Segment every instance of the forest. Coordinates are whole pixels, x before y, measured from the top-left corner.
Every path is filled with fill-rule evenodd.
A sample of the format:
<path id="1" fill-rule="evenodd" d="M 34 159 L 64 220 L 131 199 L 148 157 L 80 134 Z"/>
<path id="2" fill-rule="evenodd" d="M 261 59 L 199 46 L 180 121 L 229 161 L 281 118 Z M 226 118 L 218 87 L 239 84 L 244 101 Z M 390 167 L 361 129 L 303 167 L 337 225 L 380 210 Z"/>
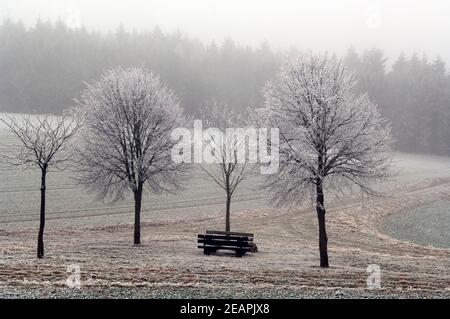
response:
<path id="1" fill-rule="evenodd" d="M 22 22 L 5 19 L 0 27 L 0 111 L 19 113 L 49 113 L 58 114 L 74 105 L 81 92 L 85 87 L 85 83 L 97 78 L 106 70 L 116 66 L 139 66 L 153 71 L 176 92 L 184 109 L 194 115 L 206 102 L 219 101 L 239 111 L 248 107 L 257 108 L 263 103 L 262 89 L 267 81 L 274 77 L 284 57 L 292 52 L 271 49 L 268 43 L 262 43 L 259 48 L 251 48 L 237 44 L 231 38 L 219 43 L 204 43 L 194 38 L 188 37 L 179 32 L 165 34 L 158 28 L 147 31 L 130 31 L 120 26 L 115 32 L 103 33 L 80 28 L 74 29 L 67 27 L 62 21 L 52 22 L 40 20 L 32 27 L 26 27 Z M 409 152 L 450 155 L 450 79 L 444 60 L 438 57 L 429 57 L 419 54 L 402 54 L 394 61 L 388 61 L 381 48 L 372 48 L 359 52 L 351 47 L 342 59 L 353 72 L 358 80 L 358 91 L 367 92 L 371 100 L 377 104 L 382 115 L 391 123 L 397 149 Z M 297 48 L 306 52 L 307 48 Z"/>

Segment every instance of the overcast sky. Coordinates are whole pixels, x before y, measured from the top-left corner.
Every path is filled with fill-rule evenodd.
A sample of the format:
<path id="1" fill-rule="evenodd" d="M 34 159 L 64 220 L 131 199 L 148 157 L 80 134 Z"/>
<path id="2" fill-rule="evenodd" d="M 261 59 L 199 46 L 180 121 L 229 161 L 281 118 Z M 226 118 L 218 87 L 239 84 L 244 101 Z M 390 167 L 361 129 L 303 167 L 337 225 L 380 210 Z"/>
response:
<path id="1" fill-rule="evenodd" d="M 113 30 L 122 23 L 127 29 L 151 29 L 157 26 L 167 32 L 179 30 L 186 35 L 198 38 L 205 42 L 215 40 L 219 42 L 226 37 L 230 37 L 242 44 L 256 46 L 266 39 L 273 48 L 287 48 L 294 46 L 303 49 L 323 50 L 343 52 L 352 44 L 359 49 L 376 46 L 385 50 L 388 55 L 396 55 L 403 51 L 407 53 L 414 51 L 432 56 L 440 55 L 450 63 L 450 1 L 442 0 L 380 0 L 376 1 L 358 0 L 209 0 L 0 0 L 0 17 L 8 17 L 14 20 L 21 19 L 28 25 L 32 25 L 38 17 L 53 20 L 60 17 L 73 27 L 84 25 L 90 29 L 103 30 Z"/>

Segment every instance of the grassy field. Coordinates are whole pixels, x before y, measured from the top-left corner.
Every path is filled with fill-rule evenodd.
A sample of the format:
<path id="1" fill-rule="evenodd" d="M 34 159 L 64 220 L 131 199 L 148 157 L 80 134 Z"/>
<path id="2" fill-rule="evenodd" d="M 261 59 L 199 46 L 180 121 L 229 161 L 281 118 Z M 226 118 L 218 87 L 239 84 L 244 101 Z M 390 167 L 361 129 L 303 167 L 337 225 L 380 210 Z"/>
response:
<path id="1" fill-rule="evenodd" d="M 425 204 L 410 210 L 394 214 L 385 220 L 383 230 L 387 233 L 397 238 L 413 242 L 422 245 L 430 245 L 443 248 L 450 248 L 450 201 L 446 200 L 438 200 L 433 202 Z"/>
<path id="2" fill-rule="evenodd" d="M 450 222 L 448 210 L 432 205 L 450 200 L 450 158 L 396 153 L 395 158 L 395 169 L 398 175 L 391 181 L 379 186 L 389 195 L 382 198 L 362 198 L 357 194 L 328 203 L 328 224 L 331 268 L 327 270 L 318 268 L 317 226 L 314 210 L 308 206 L 288 210 L 271 208 L 269 196 L 258 188 L 259 179 L 252 179 L 236 194 L 232 214 L 232 229 L 238 231 L 254 232 L 260 252 L 239 259 L 224 254 L 205 256 L 196 246 L 196 235 L 208 229 L 222 229 L 224 225 L 224 193 L 200 174 L 195 174 L 182 193 L 175 195 L 147 196 L 144 201 L 142 232 L 143 247 L 132 247 L 132 228 L 133 208 L 130 200 L 109 205 L 97 200 L 94 195 L 76 184 L 73 172 L 51 172 L 48 178 L 48 219 L 46 231 L 46 259 L 39 261 L 35 259 L 35 244 L 39 213 L 39 172 L 0 165 L 0 297 L 56 297 L 79 298 L 91 297 L 162 298 L 183 297 L 285 297 L 292 298 L 411 297 L 450 298 L 450 249 L 437 245 L 433 248 L 433 236 L 426 238 L 427 233 L 436 235 L 442 228 L 434 230 L 437 211 L 439 227 Z M 79 291 L 65 288 L 67 266 L 73 264 L 80 265 L 82 287 Z M 381 290 L 367 290 L 367 268 L 368 264 L 378 264 L 382 272 Z M 400 227 L 408 225 L 428 230 L 421 237 L 420 245 L 407 237 Z M 2 132 L 0 151 L 15 141 Z M 407 212 L 415 212 L 411 217 Z"/>
<path id="3" fill-rule="evenodd" d="M 114 225 L 125 223 L 129 223 L 133 215 L 134 205 L 130 197 L 118 202 L 110 203 L 97 198 L 96 194 L 78 184 L 76 180 L 76 172 L 70 170 L 62 171 L 50 171 L 47 178 L 47 213 L 48 227 L 52 227 L 52 221 L 56 221 L 53 225 L 64 226 L 73 226 Z M 12 229 L 13 228 L 34 227 L 39 219 L 40 181 L 40 169 L 24 169 L 6 164 L 0 164 L 0 220 L 0 228 Z M 214 212 L 221 211 L 225 201 L 225 194 L 200 170 L 195 170 L 188 182 L 184 185 L 184 189 L 178 194 L 147 195 L 143 200 L 143 220 L 154 218 L 182 218 L 190 215 L 207 214 Z M 267 206 L 266 197 L 259 188 L 259 183 L 254 179 L 242 185 L 240 191 L 234 197 L 233 208 L 237 210 Z M 2 145 L 0 151 L 13 143 L 13 139 L 5 136 L 4 131 L 0 138 Z"/>

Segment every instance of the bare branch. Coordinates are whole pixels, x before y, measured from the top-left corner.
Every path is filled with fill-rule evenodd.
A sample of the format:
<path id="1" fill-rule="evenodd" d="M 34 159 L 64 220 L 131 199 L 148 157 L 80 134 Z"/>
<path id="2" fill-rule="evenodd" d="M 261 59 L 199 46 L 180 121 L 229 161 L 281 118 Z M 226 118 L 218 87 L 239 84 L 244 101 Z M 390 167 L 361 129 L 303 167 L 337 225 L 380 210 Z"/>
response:
<path id="1" fill-rule="evenodd" d="M 177 142 L 171 140 L 171 131 L 183 123 L 182 110 L 175 95 L 158 77 L 139 68 L 122 69 L 118 68 L 108 72 L 98 81 L 87 86 L 78 103 L 78 114 L 82 119 L 84 128 L 78 138 L 77 159 L 80 183 L 91 187 L 104 199 L 120 199 L 126 191 L 135 192 L 145 185 L 150 192 L 171 192 L 179 189 L 181 180 L 187 169 L 186 164 L 175 164 L 171 158 L 171 149 Z"/>
<path id="2" fill-rule="evenodd" d="M 48 170 L 51 166 L 57 169 L 61 169 L 63 164 L 67 164 L 71 158 L 70 145 L 69 143 L 80 128 L 80 122 L 75 118 L 67 116 L 58 117 L 50 115 L 32 115 L 22 118 L 12 116 L 7 119 L 1 119 L 0 121 L 4 123 L 11 133 L 18 141 L 14 144 L 9 146 L 9 152 L 2 154 L 3 160 L 13 165 L 21 165 L 27 167 L 33 166 Z"/>
<path id="3" fill-rule="evenodd" d="M 267 185 L 274 195 L 274 199 L 278 205 L 298 204 L 315 191 L 317 186 L 329 190 L 347 188 L 357 185 L 361 190 L 370 194 L 378 194 L 370 185 L 370 181 L 383 180 L 389 176 L 391 141 L 390 128 L 381 117 L 375 105 L 370 102 L 366 95 L 355 95 L 354 90 L 355 83 L 354 76 L 345 69 L 340 61 L 334 61 L 324 56 L 312 56 L 308 58 L 298 57 L 287 62 L 275 81 L 269 82 L 264 89 L 265 101 L 265 108 L 260 111 L 260 122 L 280 128 L 280 173 L 269 178 Z"/>

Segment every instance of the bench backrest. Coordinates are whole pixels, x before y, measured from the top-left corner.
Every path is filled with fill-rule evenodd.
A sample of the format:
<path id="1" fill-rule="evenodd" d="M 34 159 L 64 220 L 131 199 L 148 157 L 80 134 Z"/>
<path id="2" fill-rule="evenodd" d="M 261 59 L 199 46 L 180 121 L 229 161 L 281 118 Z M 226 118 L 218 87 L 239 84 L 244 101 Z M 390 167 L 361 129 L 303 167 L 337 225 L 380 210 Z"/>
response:
<path id="1" fill-rule="evenodd" d="M 247 237 L 253 239 L 254 235 L 251 233 L 244 233 L 234 232 L 218 231 L 214 231 L 208 230 L 207 229 L 206 234 L 216 235 L 215 234 L 219 235 L 234 236 Z"/>

